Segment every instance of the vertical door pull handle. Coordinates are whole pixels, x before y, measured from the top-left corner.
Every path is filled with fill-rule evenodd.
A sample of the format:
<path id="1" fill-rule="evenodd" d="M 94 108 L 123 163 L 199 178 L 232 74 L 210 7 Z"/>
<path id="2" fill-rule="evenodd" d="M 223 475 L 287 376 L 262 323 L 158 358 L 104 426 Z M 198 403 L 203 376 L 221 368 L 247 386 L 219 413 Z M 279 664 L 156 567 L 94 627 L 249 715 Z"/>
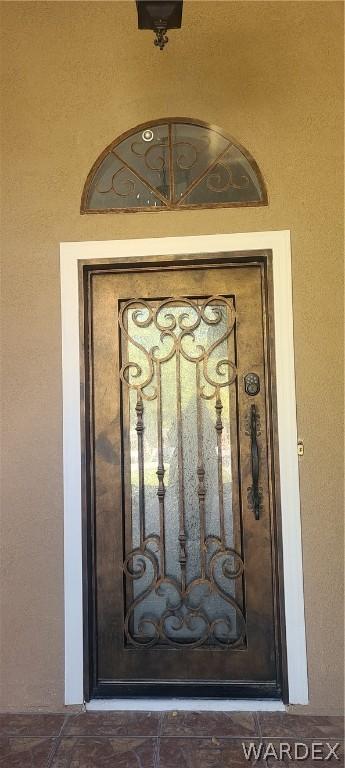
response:
<path id="1" fill-rule="evenodd" d="M 259 424 L 259 416 L 257 408 L 255 404 L 252 404 L 250 410 L 249 431 L 251 442 L 251 459 L 252 481 L 252 485 L 248 489 L 248 501 L 254 513 L 256 521 L 260 519 L 261 504 L 262 498 L 262 493 L 259 487 L 259 451 L 257 438 L 260 433 Z"/>

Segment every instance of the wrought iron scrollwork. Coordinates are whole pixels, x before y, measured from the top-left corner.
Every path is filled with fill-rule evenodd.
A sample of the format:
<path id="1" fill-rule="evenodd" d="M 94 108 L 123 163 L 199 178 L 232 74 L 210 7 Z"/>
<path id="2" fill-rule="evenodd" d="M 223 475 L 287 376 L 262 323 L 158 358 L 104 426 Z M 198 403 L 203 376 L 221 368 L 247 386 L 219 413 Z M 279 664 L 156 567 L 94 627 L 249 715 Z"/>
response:
<path id="1" fill-rule="evenodd" d="M 148 537 L 141 546 L 128 554 L 124 563 L 124 571 L 128 579 L 138 581 L 146 574 L 149 564 L 152 570 L 151 579 L 147 587 L 133 600 L 126 614 L 124 625 L 125 635 L 129 644 L 138 648 L 148 648 L 163 642 L 169 646 L 177 648 L 185 647 L 194 648 L 211 643 L 221 648 L 237 647 L 244 643 L 246 630 L 243 612 L 233 596 L 227 593 L 219 581 L 220 577 L 232 581 L 241 578 L 244 568 L 243 562 L 239 554 L 232 549 L 224 547 L 220 537 L 208 537 L 205 542 L 206 549 L 211 543 L 217 547 L 211 557 L 205 577 L 194 579 L 189 585 L 184 587 L 175 579 L 161 574 L 157 554 L 160 548 L 160 537 Z M 166 606 L 159 617 L 145 614 L 139 618 L 135 634 L 131 626 L 135 612 L 151 594 L 160 598 L 165 597 Z M 214 618 L 210 619 L 203 604 L 205 597 L 216 597 L 220 597 L 224 603 L 224 613 Z M 191 629 L 198 637 L 189 640 L 178 638 L 178 632 L 184 628 Z M 156 553 L 150 549 L 150 545 L 156 547 Z M 220 565 L 221 576 L 216 573 Z M 231 609 L 226 614 L 226 607 Z"/>
<path id="2" fill-rule="evenodd" d="M 132 597 L 125 616 L 124 630 L 127 643 L 138 648 L 160 645 L 195 648 L 203 645 L 222 648 L 236 647 L 244 643 L 246 630 L 243 609 L 237 597 L 237 585 L 243 578 L 244 564 L 240 554 L 227 544 L 225 518 L 223 475 L 223 411 L 222 392 L 234 382 L 237 374 L 235 362 L 223 354 L 235 325 L 235 313 L 232 298 L 216 295 L 201 299 L 176 296 L 155 302 L 142 299 L 133 299 L 124 303 L 119 312 L 119 324 L 127 352 L 120 371 L 120 377 L 125 390 L 136 392 L 134 428 L 137 434 L 138 499 L 140 544 L 126 555 L 123 567 L 127 583 L 132 584 Z M 181 360 L 187 361 L 195 372 L 195 390 L 197 419 L 196 494 L 199 513 L 200 547 L 200 576 L 187 578 L 188 552 L 184 467 L 184 452 L 181 397 Z M 165 364 L 174 358 L 176 405 L 178 517 L 176 566 L 179 570 L 179 579 L 170 575 L 166 568 L 165 528 L 167 515 L 162 417 L 162 378 Z M 157 447 L 157 495 L 159 518 L 159 533 L 146 536 L 145 505 L 145 478 L 144 443 L 146 402 L 156 401 Z M 205 477 L 203 408 L 202 401 L 215 402 L 214 430 L 218 472 L 219 535 L 207 535 L 205 506 L 208 492 Z M 145 338 L 151 340 L 149 346 L 145 345 Z"/>
<path id="3" fill-rule="evenodd" d="M 213 389 L 212 394 L 207 394 L 205 383 L 200 388 L 200 396 L 205 399 L 211 399 L 215 397 L 220 388 L 229 387 L 234 381 L 237 374 L 235 363 L 226 358 L 217 361 L 215 368 L 216 379 L 210 372 L 210 362 L 215 351 L 230 335 L 235 325 L 235 311 L 232 301 L 222 296 L 213 296 L 200 302 L 184 297 L 176 296 L 162 301 L 153 307 L 144 299 L 133 299 L 125 303 L 120 311 L 119 322 L 122 332 L 130 344 L 137 348 L 145 360 L 145 369 L 135 361 L 125 363 L 121 368 L 120 377 L 129 387 L 138 391 L 143 399 L 155 399 L 157 395 L 157 388 L 153 386 L 151 392 L 146 392 L 154 378 L 155 364 L 168 362 L 174 355 L 181 356 L 189 362 L 202 364 L 203 378 Z M 156 346 L 148 350 L 139 341 L 129 334 L 123 318 L 130 308 L 133 308 L 132 321 L 139 328 L 155 327 L 160 333 L 159 340 L 162 347 Z M 194 332 L 202 322 L 209 326 L 218 325 L 222 319 L 221 305 L 228 311 L 228 320 L 226 331 L 207 348 L 195 342 Z M 178 317 L 166 310 L 174 306 L 185 306 L 193 311 L 193 317 L 183 311 Z M 185 340 L 191 340 L 196 348 L 194 355 L 187 351 Z M 170 349 L 165 351 L 162 344 L 168 339 L 171 343 Z M 225 369 L 229 371 L 225 377 Z"/>
<path id="4" fill-rule="evenodd" d="M 134 155 L 143 159 L 146 167 L 148 170 L 157 171 L 161 171 L 167 168 L 165 153 L 168 152 L 168 148 L 167 143 L 163 142 L 156 143 L 146 148 L 140 141 L 136 141 L 131 144 L 131 150 Z"/>
<path id="5" fill-rule="evenodd" d="M 210 174 L 206 177 L 206 185 L 209 190 L 213 192 L 219 193 L 228 191 L 229 189 L 242 190 L 248 188 L 250 184 L 250 181 L 248 176 L 244 174 L 241 175 L 241 183 L 235 182 L 233 171 L 230 164 L 225 162 L 219 162 Z"/>
<path id="6" fill-rule="evenodd" d="M 97 188 L 97 192 L 102 195 L 109 195 L 111 192 L 120 197 L 125 198 L 131 196 L 135 190 L 136 182 L 127 176 L 130 172 L 126 165 L 123 165 L 113 173 L 110 186 L 105 189 Z"/>
<path id="7" fill-rule="evenodd" d="M 133 210 L 146 211 L 152 209 L 179 209 L 194 207 L 245 205 L 267 205 L 267 194 L 262 176 L 254 160 L 245 149 L 219 129 L 205 123 L 179 118 L 152 122 L 139 126 L 115 140 L 100 156 L 94 165 L 86 181 L 83 193 L 81 207 L 82 212 L 91 212 Z M 161 29 L 161 41 L 158 45 L 164 44 L 165 36 Z"/>

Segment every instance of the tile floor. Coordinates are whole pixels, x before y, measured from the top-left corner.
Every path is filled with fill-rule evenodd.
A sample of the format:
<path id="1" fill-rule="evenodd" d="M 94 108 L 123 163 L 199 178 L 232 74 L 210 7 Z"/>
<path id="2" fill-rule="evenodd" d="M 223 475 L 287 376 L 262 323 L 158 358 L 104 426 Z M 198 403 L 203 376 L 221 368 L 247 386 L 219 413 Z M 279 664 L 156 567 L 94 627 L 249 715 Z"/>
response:
<path id="1" fill-rule="evenodd" d="M 246 713 L 168 712 L 126 712 L 65 714 L 0 714 L 0 768 L 240 768 L 256 762 L 264 768 L 278 768 L 320 765 L 321 755 L 328 758 L 325 762 L 331 768 L 344 765 L 344 720 L 340 717 L 295 716 L 283 713 Z M 242 741 L 247 746 L 252 742 L 257 749 L 262 742 L 264 750 L 270 743 L 280 759 L 279 748 L 281 742 L 290 743 L 292 750 L 292 759 L 287 755 L 280 761 L 270 747 L 270 754 L 264 755 L 262 751 L 258 760 L 253 756 L 247 761 L 243 752 Z M 317 760 L 310 755 L 303 760 L 294 761 L 293 752 L 295 742 L 303 742 L 310 750 L 312 742 L 319 742 Z M 329 754 L 328 743 L 333 746 L 339 742 L 335 757 Z"/>

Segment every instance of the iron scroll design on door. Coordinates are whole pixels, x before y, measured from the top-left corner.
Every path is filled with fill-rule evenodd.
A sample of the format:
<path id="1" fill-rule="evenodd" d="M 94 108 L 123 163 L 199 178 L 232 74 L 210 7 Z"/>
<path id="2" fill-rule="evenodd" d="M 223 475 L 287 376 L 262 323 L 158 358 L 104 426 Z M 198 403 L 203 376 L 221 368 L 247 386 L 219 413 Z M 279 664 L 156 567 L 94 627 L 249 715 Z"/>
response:
<path id="1" fill-rule="evenodd" d="M 165 118 L 137 126 L 118 137 L 101 153 L 90 170 L 85 183 L 81 203 L 81 213 L 93 213 L 178 210 L 200 208 L 268 205 L 268 197 L 264 179 L 254 158 L 240 143 L 220 128 L 202 121 L 189 118 Z"/>
<path id="2" fill-rule="evenodd" d="M 131 446 L 138 487 L 137 495 L 131 502 L 132 517 L 131 526 L 137 539 L 136 544 L 126 555 L 123 565 L 127 595 L 124 625 L 126 643 L 137 648 L 148 648 L 158 645 L 178 648 L 215 647 L 223 648 L 238 647 L 245 643 L 246 629 L 243 605 L 240 595 L 245 566 L 240 554 L 229 542 L 224 495 L 223 468 L 223 408 L 228 408 L 229 389 L 237 377 L 235 362 L 229 358 L 229 341 L 233 335 L 235 324 L 235 312 L 232 299 L 224 296 L 214 296 L 198 299 L 176 296 L 158 301 L 135 299 L 120 303 L 119 316 L 122 356 L 120 377 L 131 423 Z M 193 489 L 198 516 L 198 562 L 195 566 L 187 530 L 189 509 L 186 500 L 184 461 L 186 420 L 192 399 L 182 408 L 183 387 L 187 364 L 187 381 L 193 379 L 195 406 L 196 444 L 193 449 L 195 458 Z M 172 574 L 167 565 L 168 548 L 166 523 L 173 515 L 166 503 L 167 492 L 165 455 L 166 429 L 163 417 L 170 400 L 176 417 L 176 572 Z M 148 529 L 146 513 L 145 456 L 145 408 L 153 421 L 156 432 L 156 482 L 155 489 L 158 531 Z M 206 416 L 211 425 L 212 402 L 214 406 L 213 424 L 217 505 L 218 510 L 217 531 L 207 530 L 207 501 L 211 489 L 207 488 L 205 456 Z M 173 363 L 174 397 L 167 389 L 165 367 Z M 133 523 L 134 506 L 138 513 L 138 521 Z M 173 462 L 170 457 L 169 474 Z"/>

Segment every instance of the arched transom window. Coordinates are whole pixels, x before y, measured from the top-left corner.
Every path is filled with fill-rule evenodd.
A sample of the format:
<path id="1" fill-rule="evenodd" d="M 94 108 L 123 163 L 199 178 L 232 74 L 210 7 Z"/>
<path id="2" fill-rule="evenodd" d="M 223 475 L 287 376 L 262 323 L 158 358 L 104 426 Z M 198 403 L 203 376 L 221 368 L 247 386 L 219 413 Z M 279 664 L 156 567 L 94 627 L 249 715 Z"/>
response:
<path id="1" fill-rule="evenodd" d="M 99 155 L 88 176 L 82 194 L 81 213 L 161 210 L 260 205 L 267 205 L 267 193 L 261 173 L 253 157 L 236 141 L 225 134 L 221 129 L 202 122 L 184 118 L 175 118 L 156 121 L 138 126 L 115 140 Z"/>

